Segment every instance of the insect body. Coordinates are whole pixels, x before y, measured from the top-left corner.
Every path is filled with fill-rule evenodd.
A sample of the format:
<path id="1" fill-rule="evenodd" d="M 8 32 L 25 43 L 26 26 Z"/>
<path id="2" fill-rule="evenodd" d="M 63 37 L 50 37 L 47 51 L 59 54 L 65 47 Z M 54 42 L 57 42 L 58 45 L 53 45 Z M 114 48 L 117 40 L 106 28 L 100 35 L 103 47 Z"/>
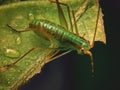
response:
<path id="1" fill-rule="evenodd" d="M 72 27 L 72 22 L 70 12 L 69 6 L 67 4 L 61 3 L 57 0 L 56 1 L 52 0 L 50 0 L 51 2 L 56 3 L 58 11 L 58 13 L 61 25 L 58 25 L 50 21 L 44 19 L 43 21 L 42 19 L 36 20 L 36 19 L 30 22 L 28 29 L 30 30 L 18 31 L 16 30 L 9 25 L 7 26 L 13 29 L 12 30 L 16 31 L 17 32 L 24 32 L 32 30 L 37 34 L 45 38 L 46 39 L 47 39 L 51 42 L 51 46 L 48 48 L 55 48 L 53 47 L 52 46 L 53 41 L 54 43 L 54 39 L 58 40 L 61 44 L 61 46 L 58 46 L 63 48 L 63 50 L 67 48 L 69 50 L 76 50 L 79 54 L 82 53 L 89 55 L 91 58 L 92 72 L 94 72 L 93 65 L 92 53 L 89 51 L 93 46 L 93 42 L 92 45 L 85 39 L 78 34 L 77 24 L 76 23 L 76 19 L 74 13 L 74 11 L 72 11 L 73 19 L 75 27 L 76 33 L 73 33 L 73 30 L 70 30 L 68 29 L 68 25 L 65 18 L 64 14 L 60 5 L 63 5 L 67 7 L 69 19 L 70 21 L 71 29 L 72 29 L 73 25 Z M 36 49 L 37 48 L 34 48 L 30 50 L 26 53 L 20 58 L 15 62 L 9 65 L 6 65 L 1 68 L 4 69 L 11 67 L 17 63 L 19 61 L 25 56 L 32 51 Z M 94 37 L 93 36 L 93 41 L 94 43 L 96 33 L 98 20 L 98 16 L 97 17 L 96 23 Z M 99 8 L 98 10 L 98 14 L 99 16 Z M 56 57 L 62 56 L 60 55 Z M 85 0 L 87 1 L 89 0 Z M 59 47 L 58 49 L 60 49 Z M 63 53 L 62 55 L 64 55 Z"/>
<path id="2" fill-rule="evenodd" d="M 78 52 L 83 51 L 84 51 L 86 54 L 89 49 L 90 49 L 90 45 L 89 42 L 84 39 L 81 37 L 79 37 L 72 33 L 67 31 L 66 29 L 65 31 L 65 28 L 59 25 L 57 25 L 51 22 L 44 20 L 34 20 L 32 21 L 34 22 L 30 23 L 29 28 L 33 30 L 38 34 L 40 34 L 45 35 L 45 32 L 46 34 L 47 35 L 51 35 L 52 38 L 52 35 L 55 39 L 56 38 L 62 42 L 68 43 L 74 46 L 74 49 L 76 49 Z M 68 47 L 67 45 L 66 48 Z M 73 49 L 73 48 L 69 48 L 72 49 Z M 43 36 L 45 37 L 47 36 L 45 36 Z"/>
<path id="3" fill-rule="evenodd" d="M 61 8 L 60 4 L 64 5 L 68 7 L 68 13 L 70 21 L 71 26 L 72 28 L 72 21 L 70 15 L 69 8 L 66 4 L 60 3 L 59 4 L 58 0 L 54 1 L 50 0 L 51 2 L 55 2 L 57 5 L 59 17 L 61 25 L 57 25 L 54 23 L 47 20 L 34 20 L 29 24 L 29 28 L 33 30 L 34 30 L 34 32 L 41 36 L 45 36 L 43 37 L 46 38 L 50 40 L 52 44 L 52 40 L 49 39 L 53 37 L 55 39 L 57 39 L 64 44 L 68 43 L 67 44 L 66 46 L 64 45 L 63 44 L 63 48 L 67 48 L 71 50 L 76 50 L 80 55 L 81 53 L 88 54 L 91 58 L 92 72 L 94 72 L 92 53 L 89 51 L 93 46 L 93 42 L 91 46 L 89 42 L 90 41 L 88 41 L 82 37 L 80 37 L 80 34 L 79 36 L 77 26 L 76 24 L 74 12 L 72 11 L 74 23 L 75 23 L 76 34 L 73 33 L 73 31 L 69 32 L 71 31 L 67 30 L 68 28 L 65 17 Z M 94 41 L 96 33 L 98 19 L 96 22 L 95 34 L 94 35 L 93 41 Z M 99 14 L 99 9 L 98 12 Z M 60 47 L 62 47 L 61 45 Z"/>

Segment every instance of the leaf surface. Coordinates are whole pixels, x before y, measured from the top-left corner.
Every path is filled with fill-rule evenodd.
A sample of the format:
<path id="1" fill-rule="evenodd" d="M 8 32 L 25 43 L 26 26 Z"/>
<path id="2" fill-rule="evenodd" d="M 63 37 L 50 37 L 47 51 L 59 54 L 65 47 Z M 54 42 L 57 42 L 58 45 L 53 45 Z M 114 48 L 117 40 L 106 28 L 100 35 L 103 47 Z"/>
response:
<path id="1" fill-rule="evenodd" d="M 31 77 L 40 72 L 40 68 L 46 63 L 50 61 L 50 59 L 49 59 L 56 51 L 52 49 L 48 49 L 50 42 L 39 36 L 34 33 L 33 31 L 21 33 L 20 34 L 13 32 L 8 26 L 7 28 L 7 24 L 18 30 L 25 30 L 28 26 L 30 21 L 34 19 L 44 19 L 48 20 L 57 24 L 60 24 L 57 11 L 56 5 L 55 3 L 51 3 L 47 0 L 42 0 L 44 1 L 30 1 L 15 3 L 7 5 L 4 5 L 0 6 L 0 66 L 6 65 L 16 61 L 18 57 L 19 58 L 32 48 L 40 47 L 39 48 L 41 49 L 32 52 L 25 56 L 21 61 L 11 68 L 5 71 L 0 70 L 0 90 L 16 90 L 19 86 L 23 84 L 31 78 Z M 86 6 L 89 4 L 85 4 L 86 11 L 83 10 L 84 13 L 80 17 L 77 22 L 78 26 L 78 29 L 81 36 L 85 34 L 84 38 L 90 41 L 91 42 L 93 38 L 93 35 L 96 21 L 97 11 L 98 9 L 94 0 L 91 0 L 88 7 Z M 70 7 L 72 9 L 77 13 L 80 7 L 83 7 L 85 0 L 61 0 L 61 2 L 67 3 Z M 103 24 L 102 20 L 102 16 L 100 13 L 100 16 L 97 33 L 96 37 L 96 41 L 100 41 L 105 42 L 105 36 Z M 63 5 L 62 8 L 66 17 L 67 21 L 69 22 L 66 9 Z M 58 47 L 60 45 L 56 46 L 54 47 Z"/>

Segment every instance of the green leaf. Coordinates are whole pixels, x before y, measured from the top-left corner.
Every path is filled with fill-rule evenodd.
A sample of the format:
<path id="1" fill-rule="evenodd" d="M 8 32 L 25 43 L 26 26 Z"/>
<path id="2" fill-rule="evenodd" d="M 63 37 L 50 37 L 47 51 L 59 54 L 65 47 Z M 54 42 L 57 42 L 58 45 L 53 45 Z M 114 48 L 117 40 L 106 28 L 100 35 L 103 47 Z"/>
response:
<path id="1" fill-rule="evenodd" d="M 21 0 L 0 0 L 0 5 L 9 4 L 10 3 L 19 2 Z"/>
<path id="2" fill-rule="evenodd" d="M 20 34 L 15 32 L 10 29 L 12 28 L 7 27 L 7 24 L 11 26 L 17 30 L 25 30 L 28 26 L 30 21 L 34 19 L 44 19 L 48 20 L 57 24 L 60 24 L 57 11 L 56 5 L 55 3 L 51 3 L 47 0 L 42 0 L 44 1 L 30 1 L 15 3 L 14 4 L 4 5 L 0 6 L 0 66 L 3 66 L 14 62 L 32 48 L 34 48 L 39 47 L 40 49 L 32 52 L 27 55 L 19 62 L 14 66 L 11 68 L 4 71 L 0 68 L 0 90 L 14 90 L 18 89 L 19 86 L 23 84 L 35 75 L 35 74 L 40 72 L 40 68 L 42 68 L 45 63 L 50 62 L 50 57 L 57 52 L 53 49 L 49 49 L 50 42 L 32 32 L 33 31 L 21 33 Z M 86 0 L 61 0 L 61 2 L 66 3 L 77 13 L 78 12 L 80 7 L 85 7 L 86 10 L 82 10 L 84 14 L 80 15 L 78 15 L 78 17 L 80 16 L 77 23 L 78 25 L 78 29 L 81 36 L 85 34 L 84 38 L 85 38 L 91 42 L 93 36 L 96 18 L 98 9 L 96 5 L 96 2 L 93 0 L 87 4 L 85 4 Z M 105 37 L 104 28 L 103 26 L 102 19 L 99 19 L 99 24 L 96 37 L 96 41 L 100 41 L 105 42 Z M 67 20 L 67 22 L 69 22 L 67 14 L 66 8 L 62 6 L 63 11 Z M 100 18 L 102 18 L 102 15 L 100 15 Z M 57 47 L 59 46 L 55 45 L 53 46 Z"/>

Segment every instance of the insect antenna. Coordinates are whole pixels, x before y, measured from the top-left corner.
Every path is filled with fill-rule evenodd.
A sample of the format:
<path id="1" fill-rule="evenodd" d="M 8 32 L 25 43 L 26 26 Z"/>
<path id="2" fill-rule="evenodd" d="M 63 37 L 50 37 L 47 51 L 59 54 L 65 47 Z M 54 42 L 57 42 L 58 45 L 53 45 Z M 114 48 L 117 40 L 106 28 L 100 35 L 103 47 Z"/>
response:
<path id="1" fill-rule="evenodd" d="M 19 33 L 23 32 L 32 31 L 29 29 L 27 29 L 19 31 L 14 28 L 8 24 L 7 23 L 7 27 L 11 28 L 12 31 Z"/>
<path id="2" fill-rule="evenodd" d="M 93 39 L 91 45 L 92 48 L 94 46 L 94 41 L 95 41 L 96 33 L 97 33 L 98 20 L 99 22 L 100 6 L 98 1 L 98 12 L 97 13 L 96 25 L 95 26 L 94 36 L 93 36 Z M 99 0 L 98 0 L 99 1 Z"/>

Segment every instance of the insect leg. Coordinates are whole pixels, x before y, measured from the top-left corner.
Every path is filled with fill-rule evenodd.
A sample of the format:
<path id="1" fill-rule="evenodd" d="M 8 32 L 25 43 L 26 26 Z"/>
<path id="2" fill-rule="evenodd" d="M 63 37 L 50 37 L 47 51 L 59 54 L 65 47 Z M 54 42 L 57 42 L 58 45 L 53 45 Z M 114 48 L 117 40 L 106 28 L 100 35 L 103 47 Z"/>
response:
<path id="1" fill-rule="evenodd" d="M 57 44 L 59 44 L 57 40 L 51 37 L 49 38 L 50 44 L 49 48 L 58 49 L 59 45 Z"/>
<path id="2" fill-rule="evenodd" d="M 35 50 L 39 50 L 41 48 L 33 48 L 28 51 L 18 59 L 14 62 L 10 64 L 6 65 L 0 67 L 0 71 L 4 71 L 14 66 L 15 65 L 26 56 L 30 53 Z"/>
<path id="3" fill-rule="evenodd" d="M 49 0 L 50 2 L 55 3 L 57 4 L 57 7 L 58 7 L 58 14 L 59 14 L 59 18 L 62 26 L 66 27 L 67 30 L 72 30 L 70 32 L 72 32 L 73 34 L 72 19 L 71 19 L 71 15 L 70 15 L 70 7 L 68 6 L 68 4 L 62 3 L 61 2 L 58 2 L 58 0 L 55 1 L 55 0 Z M 68 16 L 69 17 L 70 27 L 69 28 L 61 7 L 59 6 L 62 5 L 65 6 L 67 8 Z M 66 22 L 66 24 L 64 24 Z M 63 17 L 64 17 L 64 18 Z M 63 24 L 64 24 L 64 25 Z M 66 25 L 66 26 L 65 26 Z"/>
<path id="4" fill-rule="evenodd" d="M 72 13 L 74 22 L 75 28 L 75 32 L 77 36 L 80 36 L 78 30 L 78 28 L 76 22 L 74 11 L 72 9 Z"/>
<path id="5" fill-rule="evenodd" d="M 19 33 L 23 32 L 32 31 L 29 29 L 19 31 L 14 28 L 11 26 L 7 24 L 8 27 L 12 29 L 10 30 L 14 30 L 12 31 Z"/>
<path id="6" fill-rule="evenodd" d="M 100 6 L 98 1 L 98 9 L 96 22 L 94 34 L 93 39 L 91 44 L 90 44 L 92 48 L 94 45 L 94 43 L 96 35 L 98 23 L 99 19 L 100 11 Z"/>
<path id="7" fill-rule="evenodd" d="M 59 51 L 59 50 L 55 48 L 55 49 L 55 51 L 51 54 L 53 55 L 49 55 L 50 57 L 43 63 L 47 63 L 53 60 L 51 58 L 56 55 Z M 53 50 L 54 48 L 48 48 Z"/>
<path id="8" fill-rule="evenodd" d="M 51 59 L 48 61 L 51 61 L 63 56 L 71 52 L 71 50 L 67 50 L 69 51 L 66 51 L 56 56 L 55 57 L 56 54 L 49 58 Z"/>

